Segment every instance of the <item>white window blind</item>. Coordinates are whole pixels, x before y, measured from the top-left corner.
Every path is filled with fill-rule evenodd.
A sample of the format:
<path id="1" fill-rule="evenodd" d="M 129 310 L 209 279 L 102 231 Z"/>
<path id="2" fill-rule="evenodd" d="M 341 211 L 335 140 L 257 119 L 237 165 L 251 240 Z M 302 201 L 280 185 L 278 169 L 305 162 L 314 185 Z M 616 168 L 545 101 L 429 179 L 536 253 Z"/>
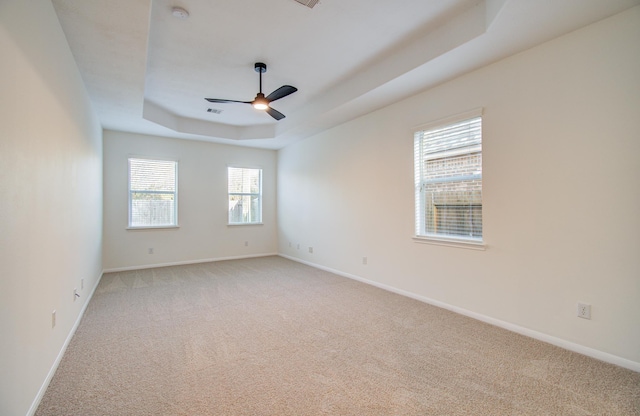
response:
<path id="1" fill-rule="evenodd" d="M 129 158 L 129 227 L 135 228 L 177 226 L 177 161 L 171 161 Z"/>
<path id="2" fill-rule="evenodd" d="M 482 116 L 476 116 L 417 131 L 414 136 L 414 145 L 416 216 L 416 236 L 421 237 L 430 237 L 477 242 L 482 242 Z"/>
<path id="3" fill-rule="evenodd" d="M 262 222 L 262 169 L 248 168 L 228 167 L 228 193 L 229 203 L 228 220 L 229 224 L 254 224 Z"/>

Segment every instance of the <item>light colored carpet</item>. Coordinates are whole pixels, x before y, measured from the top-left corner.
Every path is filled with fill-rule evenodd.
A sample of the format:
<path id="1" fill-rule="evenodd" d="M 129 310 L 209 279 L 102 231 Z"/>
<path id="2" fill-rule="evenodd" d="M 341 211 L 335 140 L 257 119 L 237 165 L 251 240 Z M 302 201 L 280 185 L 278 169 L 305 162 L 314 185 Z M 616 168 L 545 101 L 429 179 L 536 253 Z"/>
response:
<path id="1" fill-rule="evenodd" d="M 105 274 L 38 409 L 36 415 L 378 415 L 640 415 L 640 374 L 571 352 L 401 296 L 278 257 L 267 257 Z"/>

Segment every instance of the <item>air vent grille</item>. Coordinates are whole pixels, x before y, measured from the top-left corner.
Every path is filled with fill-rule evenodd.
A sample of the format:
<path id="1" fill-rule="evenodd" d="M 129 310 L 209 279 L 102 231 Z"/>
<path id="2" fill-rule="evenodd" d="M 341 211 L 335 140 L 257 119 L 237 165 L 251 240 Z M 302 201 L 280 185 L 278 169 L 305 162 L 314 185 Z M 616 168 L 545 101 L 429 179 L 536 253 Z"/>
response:
<path id="1" fill-rule="evenodd" d="M 219 109 L 208 108 L 207 111 L 208 112 L 216 114 L 221 114 L 223 110 Z"/>
<path id="2" fill-rule="evenodd" d="M 320 1 L 318 0 L 294 0 L 297 2 L 301 4 L 310 8 L 312 8 Z"/>

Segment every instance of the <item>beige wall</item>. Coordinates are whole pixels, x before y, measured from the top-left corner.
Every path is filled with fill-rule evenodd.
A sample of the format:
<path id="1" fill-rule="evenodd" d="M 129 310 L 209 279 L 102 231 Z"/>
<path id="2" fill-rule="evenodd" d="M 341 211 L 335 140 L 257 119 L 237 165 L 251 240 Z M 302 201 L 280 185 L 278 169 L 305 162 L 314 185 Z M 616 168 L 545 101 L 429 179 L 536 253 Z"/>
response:
<path id="1" fill-rule="evenodd" d="M 104 138 L 104 266 L 106 270 L 133 268 L 162 264 L 170 264 L 277 253 L 276 220 L 276 152 L 272 150 L 255 149 L 202 142 L 158 137 L 110 131 L 105 131 Z M 127 161 L 130 156 L 178 160 L 178 229 L 127 230 L 128 212 L 128 168 Z M 263 225 L 228 226 L 227 166 L 263 168 Z M 153 248 L 153 254 L 149 254 L 149 248 Z"/>
<path id="2" fill-rule="evenodd" d="M 518 330 L 615 361 L 640 371 L 640 214 L 640 157 L 640 47 L 640 6 L 494 64 L 278 151 L 278 220 L 280 253 L 398 290 Z M 483 203 L 485 251 L 414 243 L 413 136 L 413 127 L 480 107 L 484 107 L 483 130 Z M 592 304 L 592 321 L 576 318 L 576 305 L 578 301 Z"/>
<path id="3" fill-rule="evenodd" d="M 0 415 L 25 415 L 36 402 L 86 303 L 101 274 L 102 206 L 102 130 L 92 111 L 78 71 L 50 0 L 3 0 L 0 4 L 0 215 Z M 52 329 L 52 312 L 57 311 L 57 325 Z M 73 288 L 78 288 L 80 299 L 73 301 Z M 84 278 L 84 288 L 79 287 Z"/>

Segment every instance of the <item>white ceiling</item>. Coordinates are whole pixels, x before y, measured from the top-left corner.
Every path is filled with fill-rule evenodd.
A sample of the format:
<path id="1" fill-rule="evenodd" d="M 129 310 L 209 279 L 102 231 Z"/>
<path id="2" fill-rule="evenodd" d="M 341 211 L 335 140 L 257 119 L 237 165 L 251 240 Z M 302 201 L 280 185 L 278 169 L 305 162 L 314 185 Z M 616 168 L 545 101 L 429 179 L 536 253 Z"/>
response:
<path id="1" fill-rule="evenodd" d="M 274 149 L 387 105 L 465 73 L 639 4 L 640 0 L 322 0 L 313 9 L 289 0 L 52 0 L 98 117 L 105 129 Z M 254 71 L 254 62 L 265 62 L 269 68 L 263 76 L 263 92 L 267 94 L 284 84 L 296 86 L 297 92 L 273 103 L 273 107 L 288 116 L 279 122 L 246 104 L 210 104 L 204 97 L 251 101 L 258 91 L 258 73 Z M 179 20 L 171 14 L 174 6 L 185 8 L 191 16 Z M 221 114 L 206 112 L 210 108 L 222 110 Z"/>

